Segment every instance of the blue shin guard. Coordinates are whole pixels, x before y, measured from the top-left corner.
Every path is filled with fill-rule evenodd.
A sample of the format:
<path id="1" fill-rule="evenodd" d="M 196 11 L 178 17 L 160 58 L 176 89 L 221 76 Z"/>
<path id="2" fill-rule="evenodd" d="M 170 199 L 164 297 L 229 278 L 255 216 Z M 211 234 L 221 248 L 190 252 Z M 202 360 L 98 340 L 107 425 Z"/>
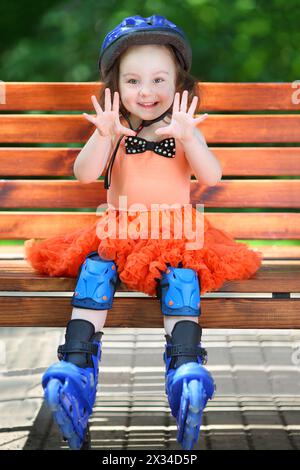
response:
<path id="1" fill-rule="evenodd" d="M 201 346 L 200 340 L 201 336 L 201 327 L 196 323 L 192 321 L 180 321 L 175 324 L 172 333 L 172 337 L 166 335 L 167 342 L 164 355 L 164 359 L 166 366 L 166 386 L 165 390 L 167 395 L 172 414 L 177 419 L 177 440 L 185 450 L 191 450 L 198 440 L 203 412 L 208 400 L 212 398 L 215 390 L 215 385 L 212 376 L 203 366 L 206 362 L 206 352 Z"/>
<path id="2" fill-rule="evenodd" d="M 67 440 L 71 449 L 82 449 L 85 442 L 88 431 L 88 419 L 91 414 L 96 397 L 99 370 L 98 365 L 101 358 L 101 337 L 103 333 L 99 332 L 94 334 L 94 327 L 91 323 L 84 320 L 71 320 L 68 324 L 66 336 L 66 343 L 58 348 L 58 355 L 60 362 L 53 364 L 47 369 L 42 378 L 42 383 L 45 399 L 53 414 L 54 419 L 58 425 L 65 440 Z"/>

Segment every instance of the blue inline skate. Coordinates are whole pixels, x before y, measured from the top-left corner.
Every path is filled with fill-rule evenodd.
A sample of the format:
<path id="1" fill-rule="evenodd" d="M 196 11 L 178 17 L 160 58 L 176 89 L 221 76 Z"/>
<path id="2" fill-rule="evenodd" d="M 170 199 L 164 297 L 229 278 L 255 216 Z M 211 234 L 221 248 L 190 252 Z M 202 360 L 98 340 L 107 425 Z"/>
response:
<path id="1" fill-rule="evenodd" d="M 94 333 L 94 325 L 88 321 L 75 319 L 70 321 L 67 326 L 66 339 L 66 343 L 58 347 L 58 357 L 61 361 L 54 364 L 47 369 L 42 378 L 42 385 L 44 389 L 45 400 L 53 413 L 53 416 L 70 448 L 79 450 L 89 448 L 89 431 L 88 420 L 91 415 L 96 396 L 99 369 L 98 364 L 101 359 L 101 342 L 102 332 Z"/>
<path id="2" fill-rule="evenodd" d="M 165 377 L 166 383 L 165 388 L 172 415 L 177 419 L 177 440 L 185 450 L 191 450 L 198 439 L 202 420 L 203 411 L 207 403 L 208 399 L 212 399 L 216 387 L 211 375 L 203 366 L 206 362 L 207 353 L 201 346 L 200 340 L 201 336 L 201 328 L 196 322 L 186 320 L 177 322 L 173 329 L 171 337 L 168 335 L 165 336 L 167 342 L 165 348 L 164 357 L 164 361 L 166 365 L 166 372 Z"/>

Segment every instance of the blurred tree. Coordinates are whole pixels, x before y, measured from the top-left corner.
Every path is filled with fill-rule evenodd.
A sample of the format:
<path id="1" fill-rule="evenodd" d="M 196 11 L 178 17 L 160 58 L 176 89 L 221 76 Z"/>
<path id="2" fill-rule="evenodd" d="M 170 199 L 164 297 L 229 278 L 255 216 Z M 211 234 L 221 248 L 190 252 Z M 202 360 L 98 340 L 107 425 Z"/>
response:
<path id="1" fill-rule="evenodd" d="M 0 8 L 1 43 L 0 50 L 0 79 L 6 81 L 83 81 L 98 80 L 97 63 L 101 44 L 107 32 L 117 25 L 124 17 L 133 15 L 150 16 L 155 13 L 164 15 L 184 30 L 192 43 L 193 55 L 192 73 L 201 80 L 212 81 L 292 81 L 299 78 L 300 72 L 299 46 L 300 42 L 300 8 L 298 0 L 273 0 L 269 2 L 261 0 L 174 0 L 167 2 L 160 0 L 112 0 L 108 2 L 104 0 L 40 0 L 41 2 L 25 1 L 4 2 Z"/>
<path id="2" fill-rule="evenodd" d="M 11 47 L 22 38 L 29 38 L 35 34 L 37 25 L 41 16 L 51 7 L 53 7 L 62 0 L 39 0 L 38 4 L 35 0 L 20 1 L 13 1 L 0 3 L 0 54 L 10 47 Z"/>

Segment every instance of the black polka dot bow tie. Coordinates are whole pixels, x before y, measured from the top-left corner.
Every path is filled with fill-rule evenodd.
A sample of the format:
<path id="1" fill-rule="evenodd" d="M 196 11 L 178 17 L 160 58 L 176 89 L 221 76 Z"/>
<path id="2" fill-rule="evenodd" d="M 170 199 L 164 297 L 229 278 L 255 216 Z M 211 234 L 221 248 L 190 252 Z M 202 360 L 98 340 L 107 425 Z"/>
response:
<path id="1" fill-rule="evenodd" d="M 138 137 L 125 137 L 125 150 L 127 154 L 131 154 L 142 153 L 148 150 L 152 150 L 159 155 L 169 158 L 174 158 L 176 152 L 175 139 L 171 138 L 164 139 L 158 142 L 148 141 L 142 138 Z"/>

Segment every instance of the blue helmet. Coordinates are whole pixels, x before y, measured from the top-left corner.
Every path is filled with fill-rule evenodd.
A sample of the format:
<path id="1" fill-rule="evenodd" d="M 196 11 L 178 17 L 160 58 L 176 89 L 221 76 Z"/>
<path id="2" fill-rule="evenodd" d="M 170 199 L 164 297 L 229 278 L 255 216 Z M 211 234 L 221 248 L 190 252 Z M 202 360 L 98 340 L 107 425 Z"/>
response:
<path id="1" fill-rule="evenodd" d="M 163 16 L 157 15 L 153 15 L 147 18 L 146 19 L 138 15 L 126 18 L 110 32 L 106 35 L 102 44 L 98 65 L 103 80 L 104 79 L 116 60 L 129 46 L 151 44 L 168 45 L 172 46 L 178 60 L 184 70 L 189 71 L 191 67 L 192 57 L 192 52 L 191 47 L 183 31 L 173 23 L 169 21 Z"/>

